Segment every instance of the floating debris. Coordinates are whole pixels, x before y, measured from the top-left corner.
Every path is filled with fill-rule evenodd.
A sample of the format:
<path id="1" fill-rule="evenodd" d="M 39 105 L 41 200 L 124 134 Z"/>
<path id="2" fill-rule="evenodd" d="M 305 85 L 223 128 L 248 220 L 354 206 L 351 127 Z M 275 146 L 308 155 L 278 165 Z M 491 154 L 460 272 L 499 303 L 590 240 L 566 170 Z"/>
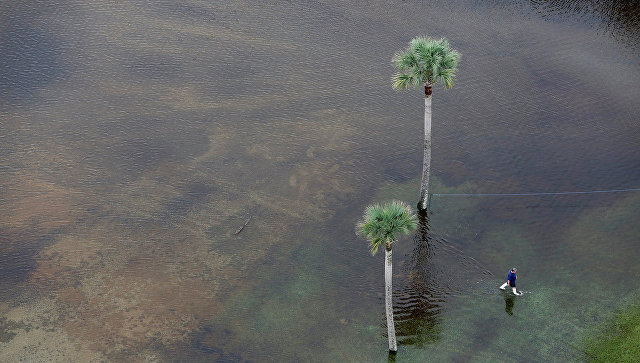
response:
<path id="1" fill-rule="evenodd" d="M 241 226 L 235 233 L 234 231 L 234 235 L 238 235 L 248 224 L 252 218 L 252 215 L 250 215 L 246 222 L 245 222 L 243 226 Z"/>

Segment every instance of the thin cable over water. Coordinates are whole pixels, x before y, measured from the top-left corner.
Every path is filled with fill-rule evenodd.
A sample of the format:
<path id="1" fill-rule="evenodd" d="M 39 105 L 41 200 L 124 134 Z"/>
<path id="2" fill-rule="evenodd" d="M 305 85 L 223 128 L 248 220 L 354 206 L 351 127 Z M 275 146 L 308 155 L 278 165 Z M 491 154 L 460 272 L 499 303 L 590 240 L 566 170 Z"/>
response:
<path id="1" fill-rule="evenodd" d="M 447 196 L 456 197 L 489 196 L 523 196 L 546 195 L 559 195 L 582 194 L 611 193 L 621 192 L 640 191 L 640 188 L 631 188 L 629 189 L 598 190 L 592 191 L 584 191 L 562 192 L 537 192 L 515 193 L 434 193 L 430 195 L 435 196 Z"/>

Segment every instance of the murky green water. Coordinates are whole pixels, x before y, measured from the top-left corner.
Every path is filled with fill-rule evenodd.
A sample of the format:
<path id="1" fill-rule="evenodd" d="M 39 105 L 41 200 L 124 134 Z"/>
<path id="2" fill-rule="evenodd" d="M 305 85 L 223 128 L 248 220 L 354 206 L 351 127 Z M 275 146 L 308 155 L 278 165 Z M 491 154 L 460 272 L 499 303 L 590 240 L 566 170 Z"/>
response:
<path id="1" fill-rule="evenodd" d="M 454 89 L 433 91 L 433 193 L 540 192 L 640 188 L 639 9 L 631 5 L 609 6 L 586 2 L 307 2 L 226 2 L 184 1 L 6 2 L 0 8 L 0 361 L 226 361 L 387 361 L 382 258 L 368 255 L 366 242 L 355 237 L 354 226 L 368 202 L 394 198 L 416 203 L 422 155 L 422 92 L 391 90 L 392 55 L 416 35 L 446 36 L 463 55 Z M 394 256 L 394 303 L 400 348 L 395 361 L 580 361 L 580 340 L 617 307 L 638 298 L 640 192 L 512 198 L 432 198 L 432 210 L 415 235 L 398 242 Z M 510 266 L 518 266 L 520 288 L 531 293 L 514 298 L 497 290 Z"/>

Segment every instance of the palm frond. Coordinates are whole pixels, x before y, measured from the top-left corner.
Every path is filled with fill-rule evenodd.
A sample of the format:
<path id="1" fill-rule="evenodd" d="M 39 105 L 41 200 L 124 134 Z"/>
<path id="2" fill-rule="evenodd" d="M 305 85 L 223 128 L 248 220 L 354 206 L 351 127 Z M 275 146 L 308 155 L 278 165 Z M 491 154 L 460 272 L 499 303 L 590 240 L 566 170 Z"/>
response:
<path id="1" fill-rule="evenodd" d="M 418 61 L 415 54 L 409 50 L 405 50 L 395 54 L 392 60 L 394 64 L 399 70 L 404 71 L 411 69 L 416 67 Z"/>
<path id="2" fill-rule="evenodd" d="M 441 72 L 439 80 L 444 84 L 445 89 L 454 87 L 453 86 L 453 82 L 455 75 L 454 71 L 449 70 L 445 70 Z"/>
<path id="3" fill-rule="evenodd" d="M 399 73 L 393 76 L 393 88 L 400 90 L 415 86 L 420 84 L 420 80 L 419 78 L 406 73 Z"/>
<path id="4" fill-rule="evenodd" d="M 391 243 L 396 240 L 399 234 L 406 234 L 417 227 L 417 218 L 408 205 L 402 202 L 397 201 L 393 201 L 384 205 L 375 204 L 370 206 L 365 209 L 363 220 L 357 224 L 357 233 L 369 241 L 369 247 L 374 256 L 381 244 Z"/>
<path id="5" fill-rule="evenodd" d="M 442 81 L 446 89 L 453 86 L 453 81 L 460 57 L 460 53 L 450 48 L 448 41 L 444 38 L 437 40 L 424 36 L 418 36 L 410 41 L 408 48 L 396 54 L 393 59 L 395 66 L 402 72 L 395 76 L 393 86 L 398 89 L 402 89 L 423 84 L 435 84 Z"/>

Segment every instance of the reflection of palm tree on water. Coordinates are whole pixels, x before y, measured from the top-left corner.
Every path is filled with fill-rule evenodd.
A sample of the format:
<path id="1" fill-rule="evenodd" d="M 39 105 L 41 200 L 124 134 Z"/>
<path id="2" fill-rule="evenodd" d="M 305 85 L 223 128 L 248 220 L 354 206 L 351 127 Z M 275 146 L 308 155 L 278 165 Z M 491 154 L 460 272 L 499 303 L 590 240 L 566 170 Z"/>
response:
<path id="1" fill-rule="evenodd" d="M 395 296 L 395 307 L 394 312 L 397 318 L 397 330 L 400 345 L 413 345 L 419 347 L 433 343 L 439 340 L 442 331 L 439 319 L 440 313 L 446 299 L 450 296 L 463 296 L 470 293 L 475 294 L 480 293 L 476 284 L 469 284 L 459 279 L 460 275 L 471 274 L 483 280 L 488 277 L 491 281 L 486 290 L 495 295 L 493 274 L 484 267 L 480 262 L 469 256 L 448 239 L 430 232 L 429 219 L 427 212 L 419 212 L 418 217 L 418 223 L 417 232 L 414 237 L 414 245 L 408 265 L 405 269 L 408 276 L 403 287 Z"/>
<path id="2" fill-rule="evenodd" d="M 406 285 L 396 297 L 395 311 L 397 318 L 397 325 L 400 345 L 414 345 L 419 347 L 437 341 L 440 337 L 441 329 L 437 318 L 445 295 L 438 286 L 433 283 L 435 279 L 429 276 L 429 269 L 432 252 L 430 242 L 428 219 L 427 212 L 420 212 L 418 216 L 418 228 L 414 240 L 414 247 L 408 268 L 408 280 Z"/>

